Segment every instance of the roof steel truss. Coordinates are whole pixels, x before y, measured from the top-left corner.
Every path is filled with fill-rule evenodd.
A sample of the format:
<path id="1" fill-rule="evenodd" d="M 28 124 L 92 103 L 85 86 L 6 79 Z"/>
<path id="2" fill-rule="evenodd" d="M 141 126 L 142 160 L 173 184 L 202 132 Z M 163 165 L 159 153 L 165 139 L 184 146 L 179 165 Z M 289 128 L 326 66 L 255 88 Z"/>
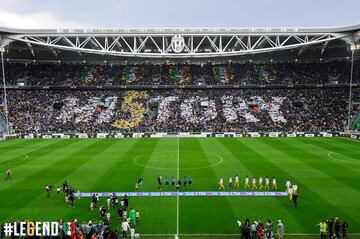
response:
<path id="1" fill-rule="evenodd" d="M 34 45 L 42 46 L 51 49 L 57 49 L 74 51 L 79 54 L 84 53 L 89 53 L 105 55 L 135 57 L 168 58 L 209 57 L 241 55 L 262 53 L 295 48 L 305 49 L 309 46 L 319 44 L 326 47 L 329 42 L 338 39 L 345 39 L 349 35 L 342 33 L 326 33 L 273 33 L 265 34 L 261 33 L 247 34 L 182 34 L 183 46 L 181 51 L 175 51 L 172 44 L 172 39 L 174 35 L 168 34 L 88 34 L 51 34 L 47 35 L 43 34 L 16 34 L 4 35 L 3 37 L 8 39 L 9 44 L 13 41 L 20 41 L 25 43 L 29 46 Z"/>

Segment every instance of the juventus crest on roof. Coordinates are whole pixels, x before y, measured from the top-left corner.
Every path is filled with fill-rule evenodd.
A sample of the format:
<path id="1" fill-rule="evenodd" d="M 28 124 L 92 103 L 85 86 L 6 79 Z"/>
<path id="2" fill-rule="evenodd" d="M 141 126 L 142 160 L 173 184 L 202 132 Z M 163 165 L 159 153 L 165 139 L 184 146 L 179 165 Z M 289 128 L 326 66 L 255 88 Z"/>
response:
<path id="1" fill-rule="evenodd" d="M 183 51 L 185 44 L 184 38 L 179 34 L 177 34 L 173 36 L 171 42 L 172 49 L 175 53 L 179 53 Z"/>

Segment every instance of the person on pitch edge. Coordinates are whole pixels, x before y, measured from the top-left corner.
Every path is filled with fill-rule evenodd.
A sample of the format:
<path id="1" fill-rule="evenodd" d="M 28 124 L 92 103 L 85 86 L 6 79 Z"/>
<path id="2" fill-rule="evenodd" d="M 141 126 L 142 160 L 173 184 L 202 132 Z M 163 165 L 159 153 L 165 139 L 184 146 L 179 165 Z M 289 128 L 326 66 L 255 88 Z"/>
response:
<path id="1" fill-rule="evenodd" d="M 251 189 L 253 190 L 257 189 L 256 183 L 256 179 L 254 176 L 252 180 L 252 185 Z"/>
<path id="2" fill-rule="evenodd" d="M 239 177 L 236 173 L 235 178 L 234 188 L 238 189 L 240 185 L 239 184 Z"/>
<path id="3" fill-rule="evenodd" d="M 279 239 L 283 239 L 284 233 L 284 226 L 280 219 L 279 219 L 277 223 L 277 231 L 278 237 Z"/>
<path id="4" fill-rule="evenodd" d="M 229 189 L 230 190 L 232 190 L 233 186 L 233 181 L 231 176 L 230 175 L 228 183 Z"/>
<path id="5" fill-rule="evenodd" d="M 127 195 L 125 193 L 124 198 L 124 205 L 126 209 L 128 209 L 129 203 L 129 199 Z"/>
<path id="6" fill-rule="evenodd" d="M 246 175 L 244 184 L 245 190 L 247 189 L 250 189 L 249 181 L 249 177 L 247 176 Z"/>
<path id="7" fill-rule="evenodd" d="M 263 180 L 262 176 L 260 176 L 258 181 L 259 189 L 262 190 L 263 188 Z"/>
<path id="8" fill-rule="evenodd" d="M 298 207 L 297 206 L 298 200 L 298 195 L 297 191 L 293 191 L 292 198 L 294 208 Z"/>
<path id="9" fill-rule="evenodd" d="M 289 189 L 292 185 L 289 179 L 287 179 L 285 185 L 285 192 L 288 192 Z"/>
<path id="10" fill-rule="evenodd" d="M 159 176 L 158 175 L 157 180 L 159 190 L 162 190 L 162 178 L 163 177 Z"/>
<path id="11" fill-rule="evenodd" d="M 188 186 L 190 190 L 192 186 L 192 179 L 189 175 L 187 180 L 188 182 Z"/>
<path id="12" fill-rule="evenodd" d="M 47 197 L 50 198 L 51 190 L 52 190 L 52 186 L 47 184 L 46 183 L 45 189 L 47 193 Z"/>
<path id="13" fill-rule="evenodd" d="M 180 191 L 181 182 L 180 178 L 177 182 L 176 186 L 176 190 L 179 191 Z"/>
<path id="14" fill-rule="evenodd" d="M 11 178 L 11 174 L 12 176 L 11 171 L 9 168 L 6 172 L 5 180 L 10 180 Z"/>
<path id="15" fill-rule="evenodd" d="M 185 176 L 183 177 L 183 181 L 184 189 L 188 188 L 187 187 L 187 177 Z"/>
<path id="16" fill-rule="evenodd" d="M 317 225 L 319 227 L 320 231 L 320 238 L 322 239 L 326 239 L 327 229 L 327 225 L 324 220 L 320 220 L 322 221 Z"/>
<path id="17" fill-rule="evenodd" d="M 175 176 L 172 176 L 171 181 L 171 186 L 174 187 L 176 183 L 176 181 L 174 177 Z"/>
<path id="18" fill-rule="evenodd" d="M 269 184 L 270 186 L 269 178 L 267 175 L 265 178 L 265 190 L 269 190 L 270 188 L 270 187 Z"/>
<path id="19" fill-rule="evenodd" d="M 143 189 L 143 178 L 141 177 L 136 181 L 135 186 L 135 188 L 140 190 Z"/>
<path id="20" fill-rule="evenodd" d="M 342 237 L 343 239 L 347 239 L 347 231 L 349 226 L 348 223 L 344 220 L 343 220 L 341 225 L 342 231 Z"/>
<path id="21" fill-rule="evenodd" d="M 225 190 L 224 183 L 224 181 L 223 177 L 220 177 L 218 185 L 219 185 L 219 190 Z"/>
<path id="22" fill-rule="evenodd" d="M 334 222 L 333 218 L 331 218 L 326 221 L 326 222 L 328 226 L 328 231 L 330 239 L 333 235 L 333 230 Z"/>
<path id="23" fill-rule="evenodd" d="M 276 179 L 274 176 L 272 179 L 272 189 L 277 189 L 277 184 Z"/>
<path id="24" fill-rule="evenodd" d="M 169 180 L 167 176 L 165 176 L 164 181 L 166 187 L 168 188 L 169 186 Z"/>
<path id="25" fill-rule="evenodd" d="M 341 222 L 338 217 L 335 217 L 334 226 L 335 234 L 337 238 L 340 238 L 340 236 Z"/>

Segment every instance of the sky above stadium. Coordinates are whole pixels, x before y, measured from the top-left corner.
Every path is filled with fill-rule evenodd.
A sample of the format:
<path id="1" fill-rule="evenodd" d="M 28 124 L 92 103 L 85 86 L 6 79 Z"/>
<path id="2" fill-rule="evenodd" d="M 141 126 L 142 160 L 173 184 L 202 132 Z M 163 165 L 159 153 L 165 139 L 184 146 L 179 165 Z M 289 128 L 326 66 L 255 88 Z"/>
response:
<path id="1" fill-rule="evenodd" d="M 0 0 L 0 26 L 18 28 L 157 28 L 174 27 L 194 28 L 201 27 L 207 28 L 238 27 L 327 27 L 360 24 L 360 0 L 229 0 L 109 0 Z"/>

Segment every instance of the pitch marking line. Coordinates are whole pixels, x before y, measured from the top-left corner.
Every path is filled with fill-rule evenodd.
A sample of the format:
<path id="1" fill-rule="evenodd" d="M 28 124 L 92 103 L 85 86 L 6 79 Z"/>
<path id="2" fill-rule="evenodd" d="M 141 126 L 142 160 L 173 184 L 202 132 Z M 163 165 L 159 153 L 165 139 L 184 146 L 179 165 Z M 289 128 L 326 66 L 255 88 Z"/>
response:
<path id="1" fill-rule="evenodd" d="M 358 161 L 352 158 L 345 156 L 346 157 L 352 160 L 353 160 L 355 161 L 351 161 L 339 159 L 331 155 L 338 154 L 336 155 L 341 155 L 341 154 L 334 152 L 328 152 L 328 157 L 336 161 L 355 165 L 360 165 L 360 161 Z M 343 155 L 342 157 L 344 157 Z"/>
<path id="2" fill-rule="evenodd" d="M 179 180 L 180 175 L 179 170 L 180 172 L 180 144 L 180 140 L 178 137 L 177 148 L 177 153 L 178 151 L 177 156 L 178 156 L 177 159 L 177 180 Z M 176 235 L 179 235 L 179 194 L 177 194 L 177 231 Z"/>
<path id="3" fill-rule="evenodd" d="M 25 156 L 25 157 L 17 161 L 24 161 L 28 159 L 29 157 L 29 155 L 27 154 L 21 154 Z M 13 159 L 19 157 L 17 156 L 15 157 L 9 158 L 1 161 L 1 163 L 3 163 L 10 160 L 15 160 Z"/>

